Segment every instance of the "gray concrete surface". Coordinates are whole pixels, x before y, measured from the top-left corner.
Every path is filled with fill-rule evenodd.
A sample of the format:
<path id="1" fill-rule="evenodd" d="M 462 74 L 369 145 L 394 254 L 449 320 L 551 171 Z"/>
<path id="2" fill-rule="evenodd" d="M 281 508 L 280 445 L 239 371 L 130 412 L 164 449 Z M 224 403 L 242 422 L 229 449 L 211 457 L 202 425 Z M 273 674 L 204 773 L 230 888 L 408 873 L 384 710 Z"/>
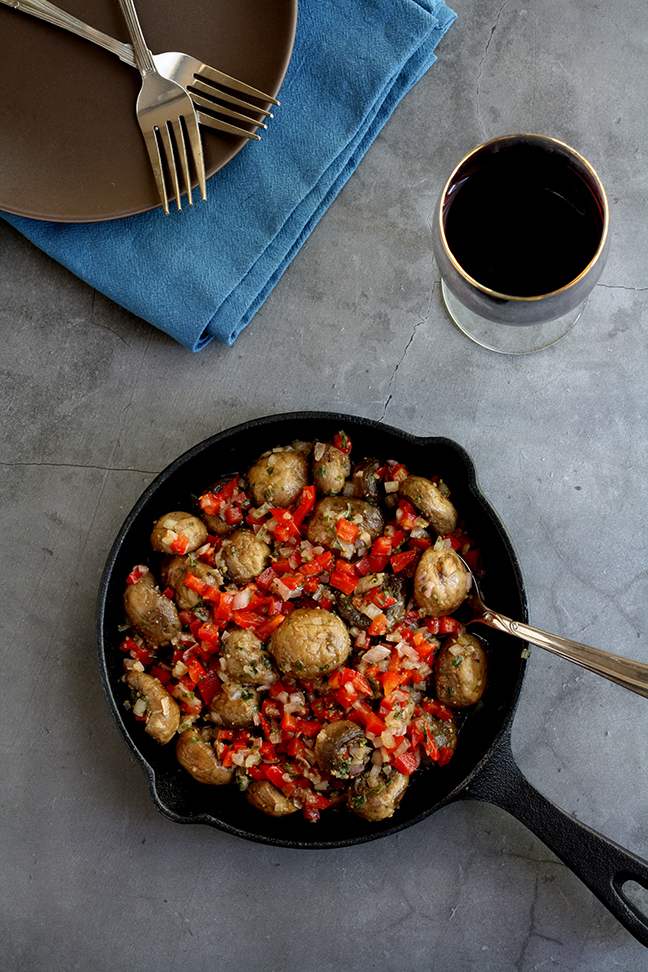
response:
<path id="1" fill-rule="evenodd" d="M 402 104 L 253 322 L 231 349 L 214 344 L 195 357 L 90 289 L 0 221 L 0 319 L 2 323 L 2 448 L 1 728 L 0 967 L 4 972 L 271 970 L 275 972 L 492 972 L 645 970 L 648 955 L 566 867 L 517 821 L 486 803 L 453 804 L 395 837 L 335 852 L 301 852 L 256 845 L 204 827 L 180 827 L 160 815 L 149 800 L 143 776 L 118 735 L 102 696 L 93 643 L 93 613 L 102 564 L 124 517 L 147 483 L 175 456 L 211 433 L 256 416 L 305 408 L 345 410 L 414 432 L 450 436 L 472 453 L 485 491 L 509 528 L 525 571 L 533 624 L 648 662 L 647 571 L 648 186 L 646 173 L 648 36 L 644 1 L 455 0 L 459 20 L 439 47 L 439 61 Z M 528 357 L 502 357 L 473 346 L 453 328 L 443 309 L 430 244 L 430 220 L 437 194 L 454 161 L 486 137 L 527 129 L 555 136 L 577 147 L 596 167 L 610 195 L 613 240 L 609 263 L 579 325 L 554 348 Z M 564 809 L 625 847 L 648 859 L 648 701 L 535 648 L 513 730 L 514 755 L 530 781 Z"/>

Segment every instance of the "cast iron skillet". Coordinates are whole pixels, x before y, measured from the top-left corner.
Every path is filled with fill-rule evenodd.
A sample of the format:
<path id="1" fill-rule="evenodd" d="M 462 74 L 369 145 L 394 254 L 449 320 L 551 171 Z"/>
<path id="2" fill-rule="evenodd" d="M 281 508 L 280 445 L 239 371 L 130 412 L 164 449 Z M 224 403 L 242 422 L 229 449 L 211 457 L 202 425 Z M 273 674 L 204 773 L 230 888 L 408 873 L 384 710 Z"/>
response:
<path id="1" fill-rule="evenodd" d="M 158 747 L 124 709 L 119 626 L 124 620 L 122 599 L 126 574 L 147 556 L 152 522 L 171 509 L 191 509 L 193 498 L 223 473 L 246 470 L 266 449 L 296 440 L 329 439 L 342 428 L 352 437 L 354 457 L 374 456 L 397 459 L 421 475 L 439 474 L 449 484 L 454 502 L 483 552 L 486 574 L 483 585 L 486 601 L 513 618 L 528 621 L 526 592 L 518 560 L 505 528 L 478 486 L 472 460 L 460 446 L 445 437 L 419 438 L 375 422 L 342 414 L 306 412 L 265 417 L 221 432 L 195 446 L 170 465 L 148 487 L 127 518 L 110 553 L 100 587 L 96 624 L 99 661 L 104 688 L 117 725 L 145 772 L 152 798 L 160 811 L 178 823 L 206 824 L 254 841 L 293 848 L 336 848 L 381 838 L 415 824 L 449 802 L 462 799 L 481 799 L 503 808 L 529 827 L 591 890 L 637 939 L 648 946 L 648 923 L 622 890 L 629 879 L 648 889 L 648 863 L 600 835 L 560 809 L 529 784 L 515 764 L 510 745 L 511 726 L 525 670 L 520 641 L 494 630 L 487 633 L 490 661 L 489 685 L 482 704 L 462 726 L 457 752 L 448 766 L 416 774 L 393 819 L 372 824 L 348 813 L 325 813 L 316 825 L 294 815 L 275 820 L 251 808 L 235 786 L 215 787 L 200 785 L 178 766 L 172 746 Z"/>

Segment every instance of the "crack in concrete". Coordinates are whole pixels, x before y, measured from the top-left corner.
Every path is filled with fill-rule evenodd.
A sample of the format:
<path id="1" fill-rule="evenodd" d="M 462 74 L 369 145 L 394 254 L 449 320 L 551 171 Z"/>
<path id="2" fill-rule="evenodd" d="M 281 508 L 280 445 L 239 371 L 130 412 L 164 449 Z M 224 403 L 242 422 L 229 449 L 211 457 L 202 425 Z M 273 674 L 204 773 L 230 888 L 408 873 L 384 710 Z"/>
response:
<path id="1" fill-rule="evenodd" d="M 494 23 L 491 28 L 490 33 L 485 47 L 484 52 L 479 64 L 476 86 L 476 105 L 477 115 L 480 126 L 485 138 L 487 137 L 486 128 L 484 124 L 480 109 L 480 84 L 483 73 L 483 67 L 489 52 L 489 50 L 494 34 L 498 26 L 503 11 L 509 0 L 505 0 L 498 12 Z"/>
<path id="2" fill-rule="evenodd" d="M 615 285 L 599 284 L 596 286 L 605 289 L 629 291 L 627 292 L 637 293 L 648 292 L 648 287 L 631 287 L 620 285 Z"/>
<path id="3" fill-rule="evenodd" d="M 160 470 L 153 470 L 141 469 L 133 467 L 117 467 L 103 466 L 91 464 L 81 464 L 61 462 L 62 463 L 46 462 L 7 462 L 0 460 L 0 467 L 11 468 L 47 467 L 52 468 L 67 468 L 80 470 L 85 469 L 110 472 L 131 472 L 140 474 L 157 475 Z"/>
<path id="4" fill-rule="evenodd" d="M 395 379 L 396 375 L 402 364 L 413 341 L 417 331 L 420 326 L 426 323 L 429 317 L 429 304 L 428 311 L 426 315 L 416 323 L 401 355 L 392 372 L 388 386 L 388 396 L 381 414 L 378 421 L 383 421 L 385 417 L 388 407 L 393 397 L 391 392 L 391 388 Z"/>

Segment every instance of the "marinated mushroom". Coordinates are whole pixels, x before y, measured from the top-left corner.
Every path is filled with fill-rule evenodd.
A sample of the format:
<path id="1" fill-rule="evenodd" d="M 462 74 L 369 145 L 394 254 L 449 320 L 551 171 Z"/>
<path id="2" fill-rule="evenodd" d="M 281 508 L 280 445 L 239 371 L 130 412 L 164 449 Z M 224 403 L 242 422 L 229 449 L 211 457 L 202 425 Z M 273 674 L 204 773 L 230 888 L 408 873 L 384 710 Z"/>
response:
<path id="1" fill-rule="evenodd" d="M 477 637 L 470 633 L 463 631 L 446 639 L 436 657 L 434 668 L 435 683 L 437 698 L 452 708 L 459 709 L 474 705 L 482 696 L 486 686 L 487 676 L 487 657 L 483 645 Z"/>
<path id="2" fill-rule="evenodd" d="M 385 573 L 375 575 L 367 575 L 363 588 L 358 594 L 348 595 L 338 593 L 336 598 L 337 608 L 344 621 L 350 626 L 367 630 L 377 613 L 383 613 L 387 620 L 387 630 L 392 631 L 406 614 L 406 583 L 403 577 Z M 387 601 L 393 599 L 394 603 L 384 607 L 379 607 L 375 599 L 378 592 L 386 596 Z M 373 580 L 377 581 L 369 587 L 365 582 Z"/>
<path id="3" fill-rule="evenodd" d="M 318 493 L 325 495 L 332 495 L 339 494 L 344 487 L 345 482 L 351 471 L 351 463 L 348 455 L 331 443 L 323 443 L 317 442 L 314 447 L 312 465 L 313 482 Z"/>
<path id="4" fill-rule="evenodd" d="M 174 592 L 175 602 L 179 610 L 191 609 L 197 605 L 202 599 L 198 593 L 184 584 L 186 577 L 190 574 L 217 589 L 221 586 L 223 578 L 218 571 L 207 564 L 186 555 L 165 558 L 162 563 L 161 570 L 162 583 L 165 588 L 170 587 Z"/>
<path id="5" fill-rule="evenodd" d="M 137 698 L 143 700 L 145 707 L 145 731 L 157 742 L 163 745 L 169 742 L 174 735 L 179 725 L 180 719 L 180 710 L 176 701 L 157 678 L 136 670 L 131 670 L 125 674 L 124 680 Z"/>
<path id="6" fill-rule="evenodd" d="M 463 602 L 467 595 L 471 581 L 470 574 L 463 562 L 453 549 L 444 545 L 442 541 L 438 541 L 433 547 L 428 547 L 423 553 L 416 570 L 414 581 L 414 594 L 417 605 L 430 617 L 440 617 L 452 614 Z"/>
<path id="7" fill-rule="evenodd" d="M 252 806 L 273 817 L 281 817 L 295 812 L 298 808 L 282 794 L 280 790 L 267 780 L 261 780 L 251 783 L 246 792 L 246 798 Z"/>
<path id="8" fill-rule="evenodd" d="M 209 711 L 210 719 L 218 725 L 227 728 L 251 728 L 254 724 L 254 718 L 259 708 L 259 698 L 256 689 L 250 686 L 242 686 L 238 683 L 227 681 L 222 684 L 221 690 L 213 698 L 210 704 Z"/>
<path id="9" fill-rule="evenodd" d="M 324 609 L 318 608 L 296 608 L 272 633 L 269 644 L 269 650 L 281 672 L 301 679 L 312 679 L 331 672 L 344 664 L 351 650 L 351 642 L 348 630 L 339 617 Z"/>
<path id="10" fill-rule="evenodd" d="M 439 488 L 430 480 L 420 476 L 409 475 L 399 487 L 399 496 L 410 501 L 413 505 L 431 525 L 438 535 L 444 537 L 452 533 L 457 527 L 457 513 L 455 507 Z"/>
<path id="11" fill-rule="evenodd" d="M 155 523 L 150 540 L 153 549 L 158 552 L 171 555 L 176 554 L 182 555 L 193 551 L 204 544 L 208 535 L 206 526 L 197 516 L 184 512 L 179 511 L 169 513 L 162 517 Z"/>
<path id="12" fill-rule="evenodd" d="M 127 584 L 124 593 L 124 606 L 128 623 L 145 638 L 148 643 L 156 647 L 167 644 L 180 633 L 182 627 L 175 604 L 161 593 L 151 572 L 147 571 L 133 584 Z"/>
<path id="13" fill-rule="evenodd" d="M 369 548 L 374 540 L 381 536 L 385 525 L 383 516 L 379 508 L 363 500 L 354 497 L 330 496 L 319 500 L 315 505 L 308 523 L 307 538 L 312 544 L 325 546 L 329 548 L 340 548 L 341 544 L 336 531 L 336 524 L 339 519 L 343 518 L 357 525 L 359 529 L 356 545 L 358 553 Z"/>
<path id="14" fill-rule="evenodd" d="M 352 478 L 352 482 L 356 496 L 367 500 L 373 503 L 377 503 L 380 498 L 380 494 L 378 486 L 379 481 L 376 474 L 382 465 L 380 460 L 371 458 L 362 460 L 353 467 Z"/>
<path id="15" fill-rule="evenodd" d="M 409 777 L 388 766 L 384 767 L 372 766 L 370 770 L 355 778 L 349 789 L 347 801 L 350 809 L 357 815 L 369 821 L 380 821 L 391 817 L 402 799 L 409 782 Z"/>
<path id="16" fill-rule="evenodd" d="M 196 780 L 200 783 L 215 785 L 224 785 L 229 783 L 234 775 L 234 769 L 225 767 L 219 761 L 212 745 L 203 739 L 197 730 L 193 728 L 188 728 L 179 735 L 175 747 L 176 757 L 183 768 Z"/>
<path id="17" fill-rule="evenodd" d="M 338 779 L 348 779 L 358 776 L 363 770 L 371 755 L 371 749 L 360 726 L 350 720 L 342 720 L 323 726 L 316 738 L 315 747 L 315 755 L 318 767 Z"/>
<path id="18" fill-rule="evenodd" d="M 281 451 L 274 451 L 262 457 L 254 463 L 247 473 L 247 477 L 255 504 L 260 505 L 267 502 L 274 507 L 285 508 L 298 501 L 302 490 L 308 483 L 308 460 L 304 452 L 293 449 L 286 449 Z"/>
<path id="19" fill-rule="evenodd" d="M 274 683 L 278 677 L 273 665 L 272 658 L 264 649 L 263 644 L 251 629 L 232 628 L 222 634 L 220 665 L 223 673 L 227 680 L 243 684 L 268 686 Z"/>
<path id="20" fill-rule="evenodd" d="M 256 578 L 265 568 L 270 557 L 270 547 L 250 530 L 240 529 L 224 540 L 218 558 L 218 563 L 223 565 L 232 581 L 237 584 L 247 584 Z"/>

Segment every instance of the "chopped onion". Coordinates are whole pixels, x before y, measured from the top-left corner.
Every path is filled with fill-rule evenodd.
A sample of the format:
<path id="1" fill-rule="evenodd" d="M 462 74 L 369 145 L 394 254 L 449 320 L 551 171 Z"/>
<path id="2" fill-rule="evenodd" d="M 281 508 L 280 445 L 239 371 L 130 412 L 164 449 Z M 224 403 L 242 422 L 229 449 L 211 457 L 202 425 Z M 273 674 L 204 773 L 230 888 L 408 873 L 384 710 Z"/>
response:
<path id="1" fill-rule="evenodd" d="M 354 593 L 359 595 L 371 589 L 380 585 L 384 582 L 385 573 L 380 573 L 376 574 L 369 574 L 361 578 L 357 585 Z"/>
<path id="2" fill-rule="evenodd" d="M 363 659 L 371 664 L 376 664 L 386 659 L 391 657 L 391 653 L 389 649 L 381 645 L 378 645 L 373 647 L 364 654 Z"/>
<path id="3" fill-rule="evenodd" d="M 389 494 L 390 493 L 394 493 L 398 491 L 399 487 L 399 482 L 395 481 L 387 481 L 384 485 L 385 492 Z"/>
<path id="4" fill-rule="evenodd" d="M 378 606 L 374 604 L 361 605 L 360 610 L 361 612 L 372 620 L 379 616 L 382 612 Z"/>
<path id="5" fill-rule="evenodd" d="M 241 610 L 246 608 L 250 602 L 252 594 L 250 589 L 246 588 L 235 595 L 232 604 L 233 610 Z"/>

